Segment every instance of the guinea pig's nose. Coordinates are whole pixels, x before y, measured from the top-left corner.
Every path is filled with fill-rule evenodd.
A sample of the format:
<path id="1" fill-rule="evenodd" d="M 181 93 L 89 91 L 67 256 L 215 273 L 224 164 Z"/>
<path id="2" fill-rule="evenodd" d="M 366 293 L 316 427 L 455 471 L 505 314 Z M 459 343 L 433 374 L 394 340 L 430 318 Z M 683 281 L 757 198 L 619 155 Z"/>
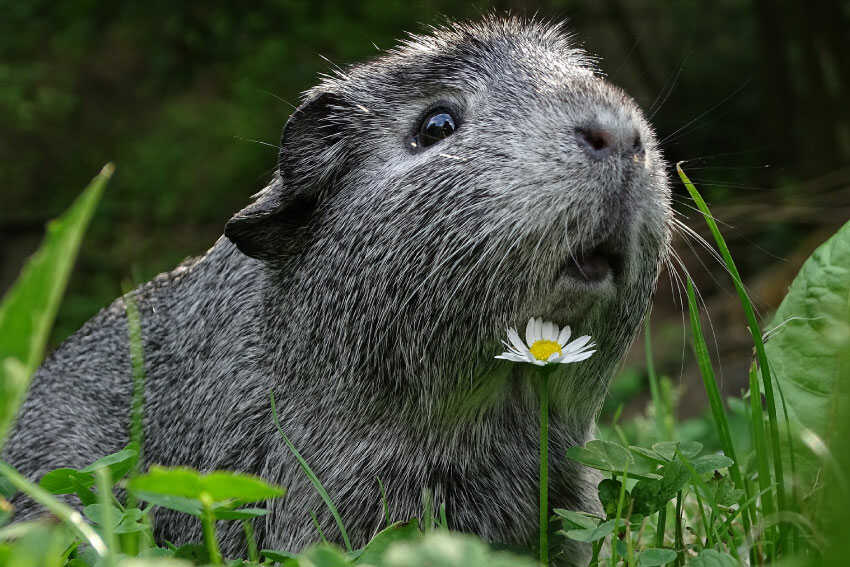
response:
<path id="1" fill-rule="evenodd" d="M 575 128 L 575 134 L 578 144 L 590 158 L 597 160 L 603 159 L 614 153 L 630 156 L 640 157 L 644 156 L 644 149 L 638 130 L 633 128 L 607 128 L 596 125 L 591 125 Z"/>

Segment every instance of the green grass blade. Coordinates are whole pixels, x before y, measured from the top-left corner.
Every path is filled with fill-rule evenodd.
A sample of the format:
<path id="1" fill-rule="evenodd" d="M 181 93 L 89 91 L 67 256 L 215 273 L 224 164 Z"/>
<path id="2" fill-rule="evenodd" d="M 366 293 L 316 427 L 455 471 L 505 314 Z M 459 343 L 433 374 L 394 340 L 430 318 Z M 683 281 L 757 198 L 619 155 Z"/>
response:
<path id="1" fill-rule="evenodd" d="M 615 526 L 619 526 L 624 511 L 625 493 L 625 489 L 628 478 L 628 461 L 624 468 L 619 492 L 615 517 Z M 611 552 L 610 563 L 611 567 L 615 567 L 618 561 L 618 551 L 616 543 L 619 528 L 615 527 L 614 533 L 611 534 Z"/>
<path id="2" fill-rule="evenodd" d="M 348 535 L 341 517 L 335 505 L 320 481 L 308 464 L 285 434 L 279 421 L 275 403 L 274 394 L 270 394 L 272 412 L 275 425 L 286 444 L 299 463 L 302 469 L 331 512 L 336 522 L 348 553 L 353 551 Z"/>
<path id="3" fill-rule="evenodd" d="M 649 382 L 651 397 L 655 411 L 656 434 L 659 440 L 664 441 L 672 440 L 672 432 L 667 420 L 668 413 L 668 409 L 662 398 L 657 376 L 655 372 L 652 347 L 652 341 L 650 325 L 650 315 L 646 316 L 644 329 L 646 368 Z"/>
<path id="4" fill-rule="evenodd" d="M 776 481 L 777 503 L 780 511 L 786 510 L 785 492 L 783 466 L 781 455 L 776 406 L 769 364 L 766 355 L 761 330 L 756 318 L 755 313 L 730 252 L 707 205 L 694 185 L 682 170 L 681 164 L 677 164 L 677 171 L 695 203 L 702 213 L 710 229 L 731 277 L 745 313 L 751 335 L 754 342 L 759 368 L 762 374 L 762 379 L 769 421 L 770 431 L 769 441 L 772 449 L 772 459 Z"/>
<path id="5" fill-rule="evenodd" d="M 687 277 L 687 294 L 690 319 L 693 335 L 694 348 L 702 379 L 708 398 L 714 422 L 720 442 L 725 454 L 735 462 L 729 469 L 730 475 L 737 488 L 743 489 L 749 499 L 749 492 L 741 473 L 739 463 L 732 439 L 726 414 L 715 378 L 706 343 L 702 332 L 698 309 L 692 280 Z M 748 515 L 745 510 L 742 519 L 746 531 L 749 532 L 750 526 Z"/>
<path id="6" fill-rule="evenodd" d="M 674 536 L 675 540 L 675 548 L 677 552 L 677 556 L 675 564 L 678 567 L 684 566 L 685 550 L 683 535 L 683 493 L 680 489 L 677 494 L 676 500 L 675 523 L 675 532 Z"/>
<path id="7" fill-rule="evenodd" d="M 313 523 L 318 533 L 323 544 L 327 544 L 329 543 L 316 516 L 315 512 L 311 510 L 310 515 Z"/>
<path id="8" fill-rule="evenodd" d="M 46 236 L 40 248 L 28 262 L 0 305 L 0 447 L 3 442 L 25 393 L 31 376 L 42 360 L 49 334 L 65 289 L 84 234 L 105 186 L 115 168 L 109 163 L 61 217 L 49 223 Z"/>
<path id="9" fill-rule="evenodd" d="M 113 523 L 112 482 L 109 466 L 104 466 L 97 469 L 95 473 L 98 495 L 98 499 L 101 510 L 101 516 L 100 525 L 106 547 L 106 552 L 105 565 L 108 567 L 115 567 L 117 547 Z"/>
<path id="10" fill-rule="evenodd" d="M 656 530 L 656 534 L 655 547 L 660 548 L 664 546 L 665 531 L 666 527 L 667 513 L 667 504 L 665 504 L 658 513 L 657 525 Z"/>
<path id="11" fill-rule="evenodd" d="M 32 483 L 21 475 L 13 468 L 0 460 L 0 475 L 6 478 L 11 484 L 47 509 L 52 514 L 67 524 L 70 529 L 87 542 L 100 557 L 106 557 L 108 552 L 104 541 L 84 519 L 81 514 L 69 506 L 61 502 L 41 487 Z"/>
<path id="12" fill-rule="evenodd" d="M 376 479 L 379 486 L 385 522 L 385 526 L 389 527 L 391 523 L 390 520 L 388 503 L 385 488 L 380 478 L 376 474 Z"/>
<path id="13" fill-rule="evenodd" d="M 144 367 L 144 358 L 142 337 L 141 320 L 137 304 L 132 291 L 126 290 L 124 300 L 127 320 L 131 363 L 133 379 L 133 395 L 131 405 L 131 416 L 130 441 L 138 444 L 139 456 L 130 474 L 131 477 L 138 474 L 139 468 L 143 462 L 143 447 L 144 435 L 143 420 L 145 372 Z"/>
<path id="14" fill-rule="evenodd" d="M 761 394 L 759 389 L 758 372 L 755 363 L 750 369 L 750 397 L 752 417 L 751 424 L 758 471 L 758 477 L 759 489 L 762 494 L 761 503 L 763 514 L 768 517 L 772 517 L 775 511 L 774 502 L 771 487 L 772 481 L 770 473 L 770 459 L 764 426 L 764 420 L 762 407 Z M 773 540 L 775 535 L 775 530 L 771 529 L 766 532 L 768 539 Z M 772 545 L 768 548 L 769 558 L 772 554 Z"/>
<path id="15" fill-rule="evenodd" d="M 248 548 L 248 556 L 250 561 L 254 563 L 259 563 L 259 554 L 252 522 L 251 520 L 242 520 L 243 529 Z"/>

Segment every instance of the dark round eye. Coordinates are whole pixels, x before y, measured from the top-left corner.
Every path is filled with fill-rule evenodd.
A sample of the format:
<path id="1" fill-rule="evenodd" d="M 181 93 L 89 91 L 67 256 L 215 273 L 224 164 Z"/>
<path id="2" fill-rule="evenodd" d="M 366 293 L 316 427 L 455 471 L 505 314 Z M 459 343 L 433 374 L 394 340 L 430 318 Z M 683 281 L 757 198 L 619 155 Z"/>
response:
<path id="1" fill-rule="evenodd" d="M 456 129 L 456 121 L 452 114 L 446 109 L 438 109 L 427 115 L 420 125 L 418 138 L 419 144 L 425 148 L 451 135 Z"/>

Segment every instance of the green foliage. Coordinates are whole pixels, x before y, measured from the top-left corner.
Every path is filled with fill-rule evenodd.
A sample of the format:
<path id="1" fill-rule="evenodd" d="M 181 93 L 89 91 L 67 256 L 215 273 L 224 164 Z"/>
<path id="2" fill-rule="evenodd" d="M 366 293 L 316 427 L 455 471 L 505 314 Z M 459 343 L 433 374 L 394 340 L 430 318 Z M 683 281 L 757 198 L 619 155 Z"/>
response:
<path id="1" fill-rule="evenodd" d="M 847 223 L 831 238 L 817 249 L 804 264 L 775 315 L 766 348 L 776 382 L 783 395 L 800 467 L 798 482 L 805 487 L 812 487 L 822 458 L 803 442 L 802 431 L 806 429 L 828 444 L 838 424 L 836 401 L 840 382 L 850 381 L 850 365 L 846 354 L 850 351 L 850 223 Z"/>
<path id="2" fill-rule="evenodd" d="M 700 211 L 713 236 L 720 254 L 734 285 L 744 312 L 753 342 L 757 361 L 762 373 L 762 386 L 764 390 L 766 408 L 769 420 L 769 433 L 768 440 L 771 447 L 771 453 L 769 457 L 763 454 L 758 457 L 763 461 L 768 460 L 773 463 L 773 469 L 776 479 L 775 487 L 778 511 L 786 510 L 783 464 L 779 435 L 779 425 L 769 363 L 766 354 L 760 326 L 756 318 L 754 309 L 727 245 L 706 203 L 697 189 L 681 168 L 681 164 L 677 164 L 677 173 Z M 698 314 L 692 283 L 688 277 L 688 300 L 692 326 L 695 336 L 695 347 L 706 387 L 711 402 L 716 424 L 719 430 L 725 430 L 722 437 L 728 445 L 723 448 L 731 458 L 735 459 L 734 449 L 728 436 L 728 423 L 717 402 L 716 395 L 713 391 L 717 389 L 704 341 L 701 336 Z M 733 477 L 740 486 L 737 469 L 733 467 Z M 752 395 L 760 396 L 759 391 L 753 391 Z"/>
<path id="3" fill-rule="evenodd" d="M 48 233 L 39 251 L 30 259 L 16 282 L 3 299 L 0 309 L 0 446 L 13 419 L 32 374 L 41 362 L 50 331 L 84 234 L 107 182 L 113 173 L 112 164 L 106 166 L 65 214 L 48 225 Z"/>
<path id="4" fill-rule="evenodd" d="M 387 567 L 418 567 L 426 565 L 438 565 L 444 567 L 531 567 L 537 565 L 535 561 L 505 552 L 495 552 L 481 540 L 472 536 L 437 531 L 412 541 L 400 542 L 389 548 L 380 565 Z"/>
<path id="5" fill-rule="evenodd" d="M 665 565 L 676 559 L 676 555 L 675 551 L 668 549 L 647 548 L 639 554 L 637 563 L 638 567 L 655 567 Z"/>
<path id="6" fill-rule="evenodd" d="M 397 542 L 410 541 L 416 539 L 419 535 L 419 523 L 415 518 L 405 523 L 399 522 L 391 525 L 375 535 L 358 556 L 355 563 L 365 565 L 377 564 L 392 544 Z"/>
<path id="7" fill-rule="evenodd" d="M 279 497 L 285 495 L 285 490 L 275 487 L 256 477 L 248 475 L 219 471 L 203 474 L 188 468 L 169 468 L 152 466 L 147 473 L 136 477 L 130 481 L 127 487 L 141 498 L 151 495 L 173 496 L 200 501 L 207 497 L 214 503 L 234 501 L 245 503 Z"/>
<path id="8" fill-rule="evenodd" d="M 711 549 L 705 549 L 697 556 L 689 561 L 689 567 L 739 567 L 740 563 L 735 558 L 728 554 Z"/>
<path id="9" fill-rule="evenodd" d="M 131 443 L 124 449 L 116 453 L 101 458 L 85 468 L 79 470 L 68 468 L 62 468 L 51 471 L 42 477 L 39 483 L 44 489 L 53 494 L 69 494 L 76 493 L 84 503 L 93 497 L 88 489 L 95 483 L 94 473 L 99 468 L 108 467 L 113 480 L 117 481 L 123 478 L 137 462 L 139 454 L 138 444 Z"/>

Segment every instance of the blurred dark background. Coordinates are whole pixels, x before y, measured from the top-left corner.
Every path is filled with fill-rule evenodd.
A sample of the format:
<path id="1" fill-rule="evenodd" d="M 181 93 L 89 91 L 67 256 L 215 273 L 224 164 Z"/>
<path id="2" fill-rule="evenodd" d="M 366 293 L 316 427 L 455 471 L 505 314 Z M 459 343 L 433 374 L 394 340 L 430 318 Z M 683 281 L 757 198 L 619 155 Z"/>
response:
<path id="1" fill-rule="evenodd" d="M 850 217 L 850 3 L 846 1 L 732 0 L 681 2 L 574 0 L 481 2 L 369 0 L 365 1 L 191 2 L 0 1 L 0 292 L 8 288 L 27 256 L 38 246 L 46 221 L 62 212 L 105 162 L 114 161 L 117 169 L 86 240 L 52 339 L 55 345 L 120 293 L 123 280 L 143 281 L 210 247 L 226 222 L 268 179 L 274 167 L 278 134 L 299 95 L 333 64 L 344 65 L 372 57 L 407 31 L 420 31 L 444 18 L 474 18 L 492 9 L 569 21 L 581 44 L 601 58 L 600 66 L 613 82 L 627 89 L 650 114 L 670 163 L 686 160 L 685 168 L 710 202 L 764 318 L 776 307 L 799 266 L 812 249 Z M 707 252 L 678 236 L 676 247 L 703 294 L 716 333 L 715 354 L 724 361 L 720 374 L 729 392 L 745 383 L 750 341 L 727 276 Z M 685 413 L 703 404 L 699 387 L 690 389 L 691 365 L 677 290 L 663 274 L 653 316 L 658 369 L 682 387 Z M 642 343 L 637 343 L 614 393 L 639 408 L 645 386 Z M 677 208 L 687 224 L 706 236 L 702 219 L 692 211 L 682 186 L 676 181 Z"/>

